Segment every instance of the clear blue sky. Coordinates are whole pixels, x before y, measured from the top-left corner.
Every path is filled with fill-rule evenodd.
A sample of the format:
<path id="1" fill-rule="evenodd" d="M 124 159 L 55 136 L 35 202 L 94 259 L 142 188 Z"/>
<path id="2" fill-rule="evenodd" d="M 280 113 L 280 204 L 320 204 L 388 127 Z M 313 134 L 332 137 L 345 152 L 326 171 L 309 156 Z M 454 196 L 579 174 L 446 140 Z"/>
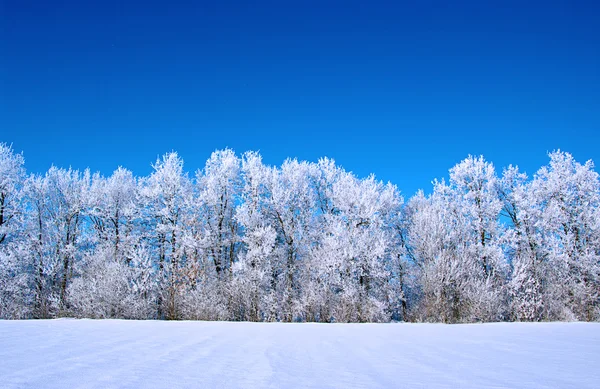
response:
<path id="1" fill-rule="evenodd" d="M 370 173 L 395 183 L 409 197 L 419 188 L 429 189 L 432 178 L 447 176 L 447 170 L 469 154 L 482 154 L 500 169 L 513 162 L 531 173 L 547 161 L 546 152 L 558 148 L 572 152 L 577 160 L 600 160 L 600 2 L 594 1 L 341 1 L 272 1 L 268 2 L 194 1 L 18 1 L 0 0 L 0 140 L 24 152 L 28 171 L 43 172 L 51 165 L 98 170 L 108 175 L 120 164 L 140 175 L 148 174 L 158 154 L 178 150 L 190 171 L 200 168 L 213 150 L 230 146 L 238 152 L 260 150 L 267 164 L 280 164 L 286 157 L 313 160 L 326 155 L 362 177 Z"/>

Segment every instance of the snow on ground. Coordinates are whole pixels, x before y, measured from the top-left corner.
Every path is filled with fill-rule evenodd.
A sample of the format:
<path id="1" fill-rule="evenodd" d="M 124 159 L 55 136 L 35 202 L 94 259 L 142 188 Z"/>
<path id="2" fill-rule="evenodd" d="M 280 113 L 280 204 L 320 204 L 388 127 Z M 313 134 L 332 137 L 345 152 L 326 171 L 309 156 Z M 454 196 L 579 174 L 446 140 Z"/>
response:
<path id="1" fill-rule="evenodd" d="M 61 319 L 33 321 L 0 321 L 0 388 L 370 388 L 600 388 L 600 323 L 512 323 L 453 325 L 431 324 L 310 324 L 88 320 Z"/>

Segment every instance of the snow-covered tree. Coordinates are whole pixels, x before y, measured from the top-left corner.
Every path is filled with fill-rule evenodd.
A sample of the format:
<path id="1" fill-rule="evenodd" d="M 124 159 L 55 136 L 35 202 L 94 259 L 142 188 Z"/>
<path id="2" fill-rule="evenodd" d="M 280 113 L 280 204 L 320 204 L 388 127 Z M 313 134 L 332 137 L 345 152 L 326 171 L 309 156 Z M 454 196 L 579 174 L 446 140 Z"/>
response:
<path id="1" fill-rule="evenodd" d="M 504 204 L 503 207 L 504 215 L 509 221 L 510 228 L 506 230 L 505 239 L 512 267 L 512 272 L 508 287 L 510 298 L 510 307 L 511 315 L 514 320 L 527 321 L 537 321 L 547 318 L 547 308 L 552 304 L 549 294 L 548 281 L 549 270 L 547 257 L 544 251 L 545 244 L 537 222 L 539 215 L 530 199 L 529 185 L 525 174 L 520 172 L 517 167 L 509 166 L 504 172 L 500 187 L 500 193 Z"/>
<path id="2" fill-rule="evenodd" d="M 217 151 L 212 154 L 203 171 L 198 171 L 196 180 L 198 184 L 198 200 L 200 204 L 200 214 L 204 227 L 204 234 L 206 242 L 206 250 L 215 267 L 216 272 L 219 276 L 223 270 L 230 269 L 235 260 L 239 238 L 238 231 L 238 224 L 235 218 L 235 210 L 240 194 L 240 160 L 231 149 L 226 149 L 221 151 Z"/>
<path id="3" fill-rule="evenodd" d="M 113 261 L 122 262 L 129 262 L 130 258 L 124 255 L 132 246 L 136 244 L 139 237 L 134 236 L 135 223 L 138 212 L 137 202 L 138 198 L 138 189 L 136 181 L 131 172 L 120 166 L 110 177 L 105 178 L 97 174 L 93 176 L 88 200 L 89 204 L 89 214 L 96 232 L 98 245 L 111 247 Z"/>
<path id="4" fill-rule="evenodd" d="M 303 302 L 308 320 L 332 321 L 383 321 L 389 318 L 392 298 L 390 294 L 393 276 L 398 274 L 392 267 L 392 259 L 396 257 L 393 246 L 393 230 L 390 226 L 397 214 L 402 200 L 394 186 L 384 184 L 371 177 L 362 180 L 336 166 L 332 160 L 323 159 L 313 168 L 312 179 L 316 202 L 316 221 L 313 228 L 313 242 L 303 281 Z"/>
<path id="5" fill-rule="evenodd" d="M 85 238 L 85 222 L 90 183 L 90 175 L 89 170 L 82 172 L 76 170 L 51 167 L 42 180 L 41 188 L 46 191 L 39 194 L 45 197 L 45 212 L 47 219 L 46 231 L 47 241 L 49 245 L 47 266 L 51 267 L 48 275 L 51 277 L 52 291 L 57 294 L 52 296 L 55 308 L 63 312 L 68 309 L 66 295 L 67 288 L 73 276 L 75 263 L 82 258 L 85 251 L 89 248 Z"/>
<path id="6" fill-rule="evenodd" d="M 102 246 L 97 250 L 87 255 L 80 265 L 80 276 L 74 279 L 68 289 L 68 297 L 72 308 L 72 312 L 81 317 L 102 318 L 148 319 L 154 317 L 155 304 L 153 300 L 153 289 L 155 284 L 152 280 L 152 270 L 147 251 L 141 245 L 129 254 L 129 262 L 115 261 L 113 247 Z"/>
<path id="7" fill-rule="evenodd" d="M 144 224 L 143 238 L 153 250 L 152 254 L 154 263 L 157 268 L 158 304 L 158 318 L 174 319 L 178 317 L 177 303 L 180 290 L 183 286 L 181 269 L 185 267 L 185 259 L 182 238 L 184 236 L 186 207 L 189 202 L 188 198 L 191 194 L 191 183 L 183 169 L 183 160 L 174 152 L 165 155 L 153 165 L 154 171 L 142 184 L 141 192 Z"/>
<path id="8" fill-rule="evenodd" d="M 415 263 L 422 293 L 419 314 L 426 320 L 450 322 L 469 321 L 486 321 L 503 319 L 504 312 L 505 290 L 504 285 L 508 269 L 502 246 L 502 232 L 499 217 L 502 206 L 498 191 L 498 184 L 493 165 L 480 158 L 469 157 L 450 170 L 450 183 L 435 181 L 433 194 L 426 198 L 422 192 L 412 199 L 410 206 L 411 219 L 409 223 L 407 246 Z"/>
<path id="9" fill-rule="evenodd" d="M 22 210 L 22 196 L 21 191 L 25 178 L 24 159 L 21 154 L 15 154 L 10 146 L 0 142 L 0 248 L 7 244 L 18 232 L 20 220 L 19 215 Z"/>
<path id="10" fill-rule="evenodd" d="M 25 178 L 24 159 L 22 155 L 14 153 L 11 146 L 0 142 L 0 318 L 23 317 L 27 315 L 30 309 L 28 305 L 29 291 L 29 278 L 27 274 L 27 252 L 23 250 L 23 241 L 25 237 L 23 233 L 24 216 L 23 187 Z"/>
<path id="11" fill-rule="evenodd" d="M 246 247 L 239 260 L 233 266 L 232 280 L 229 285 L 233 318 L 240 320 L 255 321 L 274 320 L 276 316 L 273 282 L 273 267 L 276 244 L 276 231 L 270 226 L 253 228 L 244 235 L 244 243 Z"/>
<path id="12" fill-rule="evenodd" d="M 243 204 L 240 205 L 237 218 L 245 229 L 245 235 L 263 234 L 266 229 L 276 233 L 274 252 L 266 258 L 260 259 L 261 266 L 269 268 L 270 300 L 275 307 L 268 310 L 277 312 L 277 319 L 287 321 L 294 320 L 302 315 L 301 308 L 298 303 L 301 292 L 300 280 L 302 264 L 310 246 L 311 239 L 310 235 L 314 221 L 314 195 L 309 181 L 311 167 L 308 163 L 295 160 L 286 160 L 280 168 L 263 166 L 260 156 L 255 153 L 247 153 L 244 157 L 242 166 L 244 178 Z M 246 255 L 250 252 L 264 252 L 274 250 L 267 247 L 256 247 L 256 245 L 265 244 L 270 245 L 269 239 L 261 239 L 253 243 L 246 240 Z M 255 258 L 251 261 L 257 261 L 256 254 L 249 254 Z"/>
<path id="13" fill-rule="evenodd" d="M 32 270 L 31 278 L 34 285 L 34 299 L 33 316 L 37 318 L 49 318 L 52 310 L 52 287 L 56 280 L 55 274 L 56 264 L 50 239 L 51 214 L 49 210 L 50 202 L 47 195 L 49 182 L 45 176 L 32 175 L 26 179 L 23 191 L 28 203 L 28 211 L 25 224 L 26 238 L 24 245 L 28 254 L 29 264 Z"/>
<path id="14" fill-rule="evenodd" d="M 301 283 L 300 279 L 302 263 L 306 257 L 312 241 L 311 234 L 314 224 L 314 194 L 310 185 L 309 177 L 311 166 L 306 162 L 287 159 L 280 168 L 272 168 L 266 176 L 267 200 L 265 211 L 265 217 L 269 224 L 277 233 L 277 253 L 273 263 L 276 299 L 281 320 L 291 321 L 301 316 L 301 310 L 298 305 L 301 289 Z"/>
<path id="15" fill-rule="evenodd" d="M 569 153 L 551 152 L 550 163 L 530 178 L 510 165 L 499 180 L 492 164 L 479 157 L 468 157 L 450 170 L 449 181 L 435 181 L 431 195 L 419 192 L 405 204 L 396 187 L 371 177 L 359 178 L 325 157 L 316 163 L 288 159 L 280 166 L 266 166 L 258 152 L 248 152 L 239 157 L 230 149 L 215 151 L 191 180 L 183 169 L 183 161 L 174 151 L 158 159 L 150 176 L 138 177 L 120 167 L 109 177 L 52 166 L 45 174 L 25 175 L 22 156 L 0 143 L 0 318 L 45 318 L 68 314 L 82 317 L 276 321 L 364 322 L 398 320 L 457 322 L 505 320 L 600 320 L 600 180 L 591 161 L 580 165 Z"/>
<path id="16" fill-rule="evenodd" d="M 598 319 L 600 298 L 600 183 L 591 161 L 581 165 L 570 154 L 558 151 L 550 153 L 550 165 L 541 168 L 527 188 L 525 209 L 522 213 L 523 220 L 530 214 L 534 219 L 542 256 L 548 264 L 544 279 L 536 281 L 547 283 L 546 317 L 562 319 L 592 320 Z"/>

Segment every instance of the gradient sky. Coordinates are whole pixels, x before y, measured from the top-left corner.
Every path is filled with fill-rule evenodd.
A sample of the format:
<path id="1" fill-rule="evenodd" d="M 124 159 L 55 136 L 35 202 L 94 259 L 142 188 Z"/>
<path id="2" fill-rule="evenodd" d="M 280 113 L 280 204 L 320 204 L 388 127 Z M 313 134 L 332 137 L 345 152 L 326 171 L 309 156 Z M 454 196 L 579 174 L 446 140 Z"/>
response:
<path id="1" fill-rule="evenodd" d="M 173 150 L 180 152 L 190 172 L 201 167 L 214 149 L 230 147 L 237 151 L 260 150 L 267 164 L 280 164 L 287 156 L 314 161 L 327 155 L 361 177 L 373 172 L 380 179 L 393 181 L 409 197 L 419 188 L 430 189 L 432 178 L 447 176 L 447 170 L 469 154 L 482 154 L 500 169 L 512 162 L 531 174 L 548 161 L 546 153 L 558 148 L 572 153 L 578 161 L 600 160 L 600 1 L 554 1 L 302 1 L 238 2 L 224 1 L 57 1 L 0 0 L 0 140 L 23 152 L 29 172 L 43 172 L 52 164 L 63 167 L 86 168 L 109 174 L 120 164 L 140 175 L 148 174 L 158 155 Z"/>

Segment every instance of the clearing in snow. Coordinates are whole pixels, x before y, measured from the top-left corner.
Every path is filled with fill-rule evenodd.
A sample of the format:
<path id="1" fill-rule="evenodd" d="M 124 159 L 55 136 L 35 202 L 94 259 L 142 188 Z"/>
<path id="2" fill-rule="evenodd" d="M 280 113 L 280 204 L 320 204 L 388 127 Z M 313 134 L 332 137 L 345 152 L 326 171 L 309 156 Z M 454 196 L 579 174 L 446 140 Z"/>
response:
<path id="1" fill-rule="evenodd" d="M 0 321 L 0 387 L 5 388 L 351 388 L 597 388 L 600 377 L 600 323 L 505 323 L 454 325 L 430 324 L 311 324 L 94 320 L 59 319 L 28 321 Z"/>

